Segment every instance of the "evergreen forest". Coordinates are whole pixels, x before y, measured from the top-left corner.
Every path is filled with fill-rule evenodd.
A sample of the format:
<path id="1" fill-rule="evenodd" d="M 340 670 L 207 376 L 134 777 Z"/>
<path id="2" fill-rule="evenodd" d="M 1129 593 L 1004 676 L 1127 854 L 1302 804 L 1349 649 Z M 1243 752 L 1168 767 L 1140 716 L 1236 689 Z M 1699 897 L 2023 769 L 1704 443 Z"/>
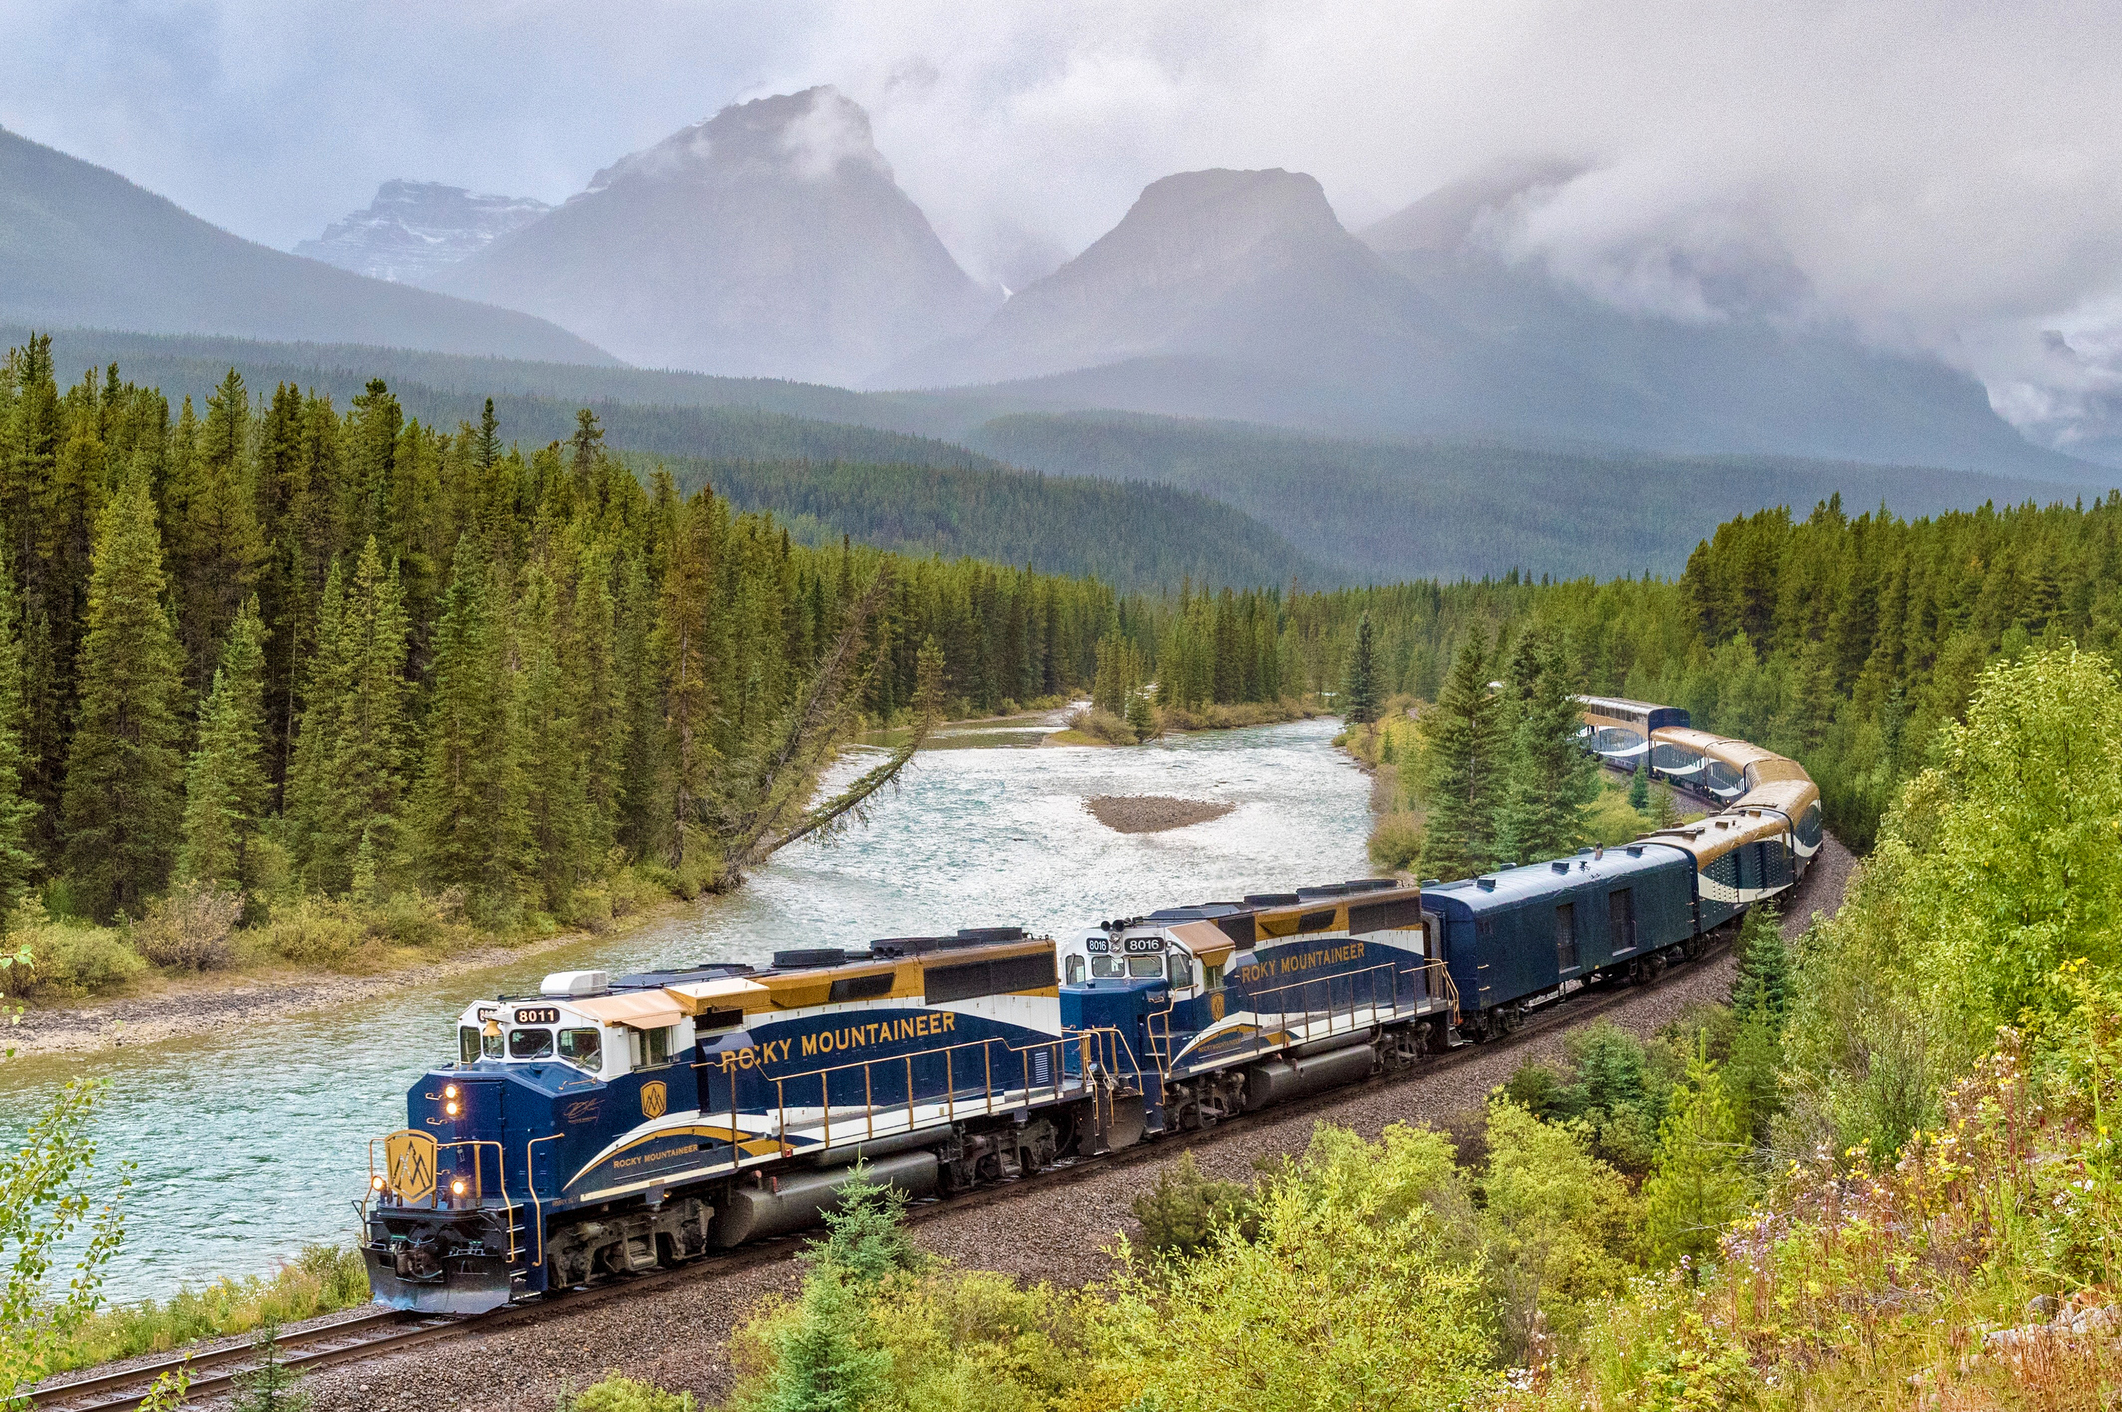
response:
<path id="1" fill-rule="evenodd" d="M 1548 637 L 1573 688 L 1685 707 L 1697 726 L 1761 744 L 1802 761 L 1820 786 L 1829 829 L 1859 852 L 1869 848 L 1900 787 L 1926 764 L 1944 726 L 1961 718 L 1985 667 L 2068 642 L 2113 658 L 2122 647 L 2122 492 L 2073 504 L 1994 506 L 1909 520 L 1882 509 L 1853 515 L 1833 496 L 1802 517 L 1775 508 L 1726 522 L 1696 548 L 1677 579 L 1535 580 L 1515 573 L 1476 582 L 1406 584 L 1301 596 L 1290 601 L 1285 631 L 1300 641 L 1319 681 L 1338 681 L 1363 614 L 1376 625 L 1378 671 L 1383 689 L 1444 704 L 1458 658 L 1471 651 L 1453 709 L 1475 738 L 1492 741 L 1505 727 L 1503 716 L 1483 710 L 1472 683 L 1500 679 L 1526 633 Z"/>
<path id="2" fill-rule="evenodd" d="M 857 724 L 1010 707 L 1085 684 L 1123 606 L 1108 586 L 964 560 L 914 559 L 849 543 L 804 544 L 771 515 L 739 511 L 704 477 L 686 484 L 608 454 L 595 413 L 582 410 L 568 439 L 527 449 L 506 441 L 490 402 L 478 425 L 426 426 L 375 380 L 344 406 L 286 383 L 255 391 L 232 369 L 199 407 L 124 380 L 116 366 L 61 387 L 41 337 L 10 352 L 0 377 L 0 887 L 10 904 L 34 881 L 56 913 L 138 919 L 172 883 L 265 896 L 457 895 L 481 919 L 570 914 L 570 899 L 632 863 L 686 890 L 713 885 L 796 827 L 819 766 Z"/>

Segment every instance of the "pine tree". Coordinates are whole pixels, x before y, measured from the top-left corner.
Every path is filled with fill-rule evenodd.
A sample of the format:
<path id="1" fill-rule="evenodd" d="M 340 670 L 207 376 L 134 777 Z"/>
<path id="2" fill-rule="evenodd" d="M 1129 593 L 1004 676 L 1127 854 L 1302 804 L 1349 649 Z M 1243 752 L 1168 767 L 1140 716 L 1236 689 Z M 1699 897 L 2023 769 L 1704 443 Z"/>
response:
<path id="1" fill-rule="evenodd" d="M 1366 611 L 1360 616 L 1342 701 L 1344 719 L 1353 724 L 1367 724 L 1378 720 L 1379 704 L 1375 673 L 1373 638 L 1370 614 Z"/>
<path id="2" fill-rule="evenodd" d="M 1632 776 L 1627 798 L 1631 808 L 1639 813 L 1648 813 L 1651 802 L 1649 769 L 1647 761 L 1640 761 Z"/>
<path id="3" fill-rule="evenodd" d="M 236 1391 L 232 1404 L 236 1412 L 304 1412 L 311 1404 L 312 1398 L 301 1386 L 301 1372 L 287 1365 L 279 1343 L 280 1326 L 277 1319 L 268 1319 L 253 1335 L 254 1362 L 250 1368 L 234 1376 Z"/>
<path id="4" fill-rule="evenodd" d="M 572 586 L 572 601 L 561 651 L 564 685 L 571 694 L 569 705 L 581 767 L 584 807 L 582 850 L 589 868 L 601 869 L 610 850 L 617 845 L 627 796 L 627 765 L 632 745 L 632 709 L 627 688 L 631 675 L 609 558 L 599 549 L 582 550 Z"/>
<path id="5" fill-rule="evenodd" d="M 178 875 L 186 880 L 247 886 L 253 881 L 248 866 L 249 847 L 267 804 L 269 782 L 260 757 L 264 738 L 263 687 L 264 644 L 257 599 L 253 596 L 239 612 L 222 647 L 209 696 L 201 709 L 197 743 L 188 768 Z"/>
<path id="6" fill-rule="evenodd" d="M 171 526 L 178 583 L 179 620 L 186 647 L 188 682 L 199 696 L 208 690 L 217 651 L 242 605 L 249 597 L 266 554 L 256 518 L 246 456 L 249 420 L 247 391 L 233 367 L 213 396 L 199 442 L 195 478 L 187 496 L 182 524 Z"/>
<path id="7" fill-rule="evenodd" d="M 339 821 L 344 812 L 335 767 L 341 718 L 350 694 L 353 667 L 344 631 L 345 589 L 341 562 L 334 558 L 328 567 L 315 628 L 315 640 L 302 683 L 304 704 L 291 751 L 284 810 L 290 851 L 300 872 L 310 885 L 328 891 L 344 890 L 340 872 L 349 862 L 334 851 L 340 846 Z"/>
<path id="8" fill-rule="evenodd" d="M 0 928 L 4 926 L 34 873 L 36 861 L 28 846 L 37 805 L 26 793 L 26 762 L 22 744 L 25 719 L 23 658 L 17 627 L 20 611 L 12 576 L 4 562 L 0 562 Z"/>
<path id="9" fill-rule="evenodd" d="M 1477 627 L 1460 649 L 1439 699 L 1417 722 L 1425 743 L 1426 770 L 1422 789 L 1428 812 L 1419 866 L 1424 875 L 1450 880 L 1474 875 L 1492 865 L 1495 857 L 1495 813 L 1503 791 L 1508 742 L 1502 726 L 1503 703 L 1490 684 L 1486 640 Z"/>
<path id="10" fill-rule="evenodd" d="M 1148 740 L 1157 733 L 1155 714 L 1148 691 L 1137 689 L 1129 694 L 1125 719 L 1139 740 Z"/>
<path id="11" fill-rule="evenodd" d="M 1676 1086 L 1663 1124 L 1653 1168 L 1643 1187 L 1647 1226 L 1654 1259 L 1668 1267 L 1687 1257 L 1697 1278 L 1702 1259 L 1716 1252 L 1723 1228 L 1743 1213 L 1748 1191 L 1743 1159 L 1747 1151 L 1746 1135 L 1718 1068 L 1699 1052 L 1690 1061 L 1683 1082 Z"/>
<path id="12" fill-rule="evenodd" d="M 455 568 L 435 636 L 425 766 L 414 808 L 422 869 L 437 887 L 463 887 L 494 913 L 507 915 L 516 905 L 527 874 L 530 825 L 522 779 L 522 733 L 512 711 L 505 581 L 472 540 L 458 546 Z"/>
<path id="13" fill-rule="evenodd" d="M 514 620 L 512 714 L 510 751 L 518 757 L 529 852 L 537 870 L 537 890 L 547 910 L 559 910 L 582 877 L 601 863 L 602 852 L 591 852 L 589 809 L 584 780 L 584 756 L 574 710 L 575 698 L 564 681 L 555 585 L 541 565 L 527 566 Z"/>
<path id="14" fill-rule="evenodd" d="M 173 862 L 180 818 L 183 765 L 178 749 L 181 656 L 163 598 L 166 584 L 154 506 L 145 481 L 135 475 L 111 501 L 98 528 L 90 580 L 87 622 L 79 668 L 79 717 L 68 758 L 63 806 L 69 869 L 94 915 L 138 914 L 166 882 Z"/>
<path id="15" fill-rule="evenodd" d="M 1569 854 L 1584 840 L 1584 816 L 1597 788 L 1597 761 L 1580 746 L 1581 714 L 1563 652 L 1550 634 L 1538 627 L 1526 631 L 1514 652 L 1509 670 L 1510 754 L 1507 779 L 1497 817 L 1497 852 L 1503 860 L 1522 864 Z"/>
<path id="16" fill-rule="evenodd" d="M 1732 1011 L 1742 1020 L 1760 1012 L 1779 1022 L 1789 1009 L 1793 984 L 1788 947 L 1783 939 L 1776 910 L 1764 903 L 1751 908 L 1742 923 L 1738 944 L 1738 972 L 1732 988 Z"/>

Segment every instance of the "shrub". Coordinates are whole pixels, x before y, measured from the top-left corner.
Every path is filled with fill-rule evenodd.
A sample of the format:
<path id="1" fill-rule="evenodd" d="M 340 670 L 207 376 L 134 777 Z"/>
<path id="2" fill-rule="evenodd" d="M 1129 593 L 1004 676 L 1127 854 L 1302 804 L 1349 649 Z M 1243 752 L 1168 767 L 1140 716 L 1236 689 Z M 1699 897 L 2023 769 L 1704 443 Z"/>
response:
<path id="1" fill-rule="evenodd" d="M 366 939 L 366 930 L 354 916 L 352 907 L 346 902 L 311 896 L 277 909 L 271 921 L 263 930 L 264 947 L 277 957 L 301 965 L 332 967 L 344 965 Z"/>
<path id="2" fill-rule="evenodd" d="M 1068 725 L 1071 730 L 1100 742 L 1116 745 L 1133 745 L 1138 743 L 1139 738 L 1135 729 L 1119 716 L 1106 710 L 1077 710 L 1068 719 Z"/>
<path id="3" fill-rule="evenodd" d="M 231 936 L 244 907 L 243 894 L 207 883 L 191 882 L 175 886 L 167 895 L 151 904 L 146 918 L 133 927 L 133 946 L 152 964 L 167 968 L 201 971 L 227 966 L 233 955 Z"/>
<path id="4" fill-rule="evenodd" d="M 1381 873 L 1403 872 L 1412 868 L 1422 846 L 1423 832 L 1420 818 L 1411 812 L 1396 811 L 1379 819 L 1368 843 L 1368 852 L 1371 863 Z"/>
<path id="5" fill-rule="evenodd" d="M 25 994 L 57 998 L 76 998 L 116 989 L 148 970 L 147 964 L 117 929 L 76 923 L 52 922 L 45 916 L 42 905 L 33 898 L 19 907 L 11 921 L 8 950 L 17 944 L 29 947 L 33 960 L 21 985 Z"/>
<path id="6" fill-rule="evenodd" d="M 599 1382 L 564 1400 L 562 1406 L 569 1412 L 693 1412 L 697 1405 L 690 1393 L 671 1393 L 647 1382 L 635 1380 L 613 1372 Z"/>
<path id="7" fill-rule="evenodd" d="M 644 911 L 665 901 L 671 891 L 645 875 L 640 868 L 622 865 L 614 868 L 608 881 L 608 893 L 611 916 L 616 920 Z"/>
<path id="8" fill-rule="evenodd" d="M 577 888 L 568 900 L 567 925 L 602 935 L 612 929 L 614 912 L 611 894 L 604 888 Z"/>
<path id="9" fill-rule="evenodd" d="M 1208 1247 L 1216 1228 L 1229 1228 L 1250 1239 L 1257 1234 L 1258 1218 L 1252 1191 L 1246 1184 L 1209 1178 L 1201 1174 L 1192 1151 L 1186 1151 L 1176 1165 L 1164 1171 L 1153 1189 L 1136 1197 L 1130 1209 L 1143 1228 L 1145 1242 L 1153 1251 L 1189 1257 Z"/>

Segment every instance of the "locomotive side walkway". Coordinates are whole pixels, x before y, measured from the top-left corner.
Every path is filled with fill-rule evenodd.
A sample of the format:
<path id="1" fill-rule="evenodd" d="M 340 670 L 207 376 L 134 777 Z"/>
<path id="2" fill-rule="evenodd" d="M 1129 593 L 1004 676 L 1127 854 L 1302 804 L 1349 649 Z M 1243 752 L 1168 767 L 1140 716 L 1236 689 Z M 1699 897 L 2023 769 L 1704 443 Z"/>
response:
<path id="1" fill-rule="evenodd" d="M 641 1299 L 615 1298 L 571 1310 L 563 1303 L 534 1319 L 319 1373 L 308 1382 L 317 1412 L 452 1408 L 465 1412 L 548 1412 L 558 1391 L 585 1385 L 614 1370 L 700 1396 L 712 1407 L 730 1390 L 727 1338 L 755 1301 L 771 1291 L 794 1291 L 800 1277 L 799 1240 L 786 1240 L 780 1258 L 721 1270 L 713 1260 Z M 1364 1087 L 1257 1122 L 1154 1145 L 1153 1155 L 1088 1180 L 1014 1185 L 975 1205 L 923 1208 L 915 1236 L 927 1249 L 969 1267 L 1073 1286 L 1098 1278 L 1112 1268 L 1106 1252 L 1121 1231 L 1134 1232 L 1129 1202 L 1190 1148 L 1205 1175 L 1249 1180 L 1256 1157 L 1300 1153 L 1319 1119 L 1338 1121 L 1371 1138 L 1395 1120 L 1437 1124 L 1481 1108 L 1488 1093 L 1528 1060 L 1560 1055 L 1564 1034 L 1586 1020 L 1547 1029 L 1470 1056 L 1469 1062 Z M 1600 1016 L 1639 1034 L 1651 1034 L 1697 1003 L 1727 999 L 1736 963 L 1728 951 L 1670 974 L 1659 986 L 1624 997 Z M 1785 912 L 1783 934 L 1798 936 L 1815 914 L 1832 914 L 1841 904 L 1857 864 L 1831 836 Z"/>

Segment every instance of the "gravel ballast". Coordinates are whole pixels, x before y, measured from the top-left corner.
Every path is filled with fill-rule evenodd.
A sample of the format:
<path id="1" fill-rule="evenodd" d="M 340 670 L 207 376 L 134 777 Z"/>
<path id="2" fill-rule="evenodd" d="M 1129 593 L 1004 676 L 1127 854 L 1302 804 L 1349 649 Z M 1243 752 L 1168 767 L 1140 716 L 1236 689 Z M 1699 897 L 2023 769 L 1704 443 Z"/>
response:
<path id="1" fill-rule="evenodd" d="M 730 1389 L 727 1337 L 757 1301 L 770 1292 L 794 1290 L 800 1278 L 799 1242 L 787 1241 L 785 1258 L 721 1273 L 710 1261 L 691 1279 L 570 1311 L 563 1306 L 532 1322 L 416 1348 L 368 1363 L 321 1371 L 307 1382 L 319 1412 L 361 1409 L 479 1409 L 483 1412 L 547 1412 L 556 1394 L 616 1370 L 676 1390 L 689 1390 L 713 1407 Z M 1190 1148 L 1207 1175 L 1250 1180 L 1256 1159 L 1302 1151 L 1317 1121 L 1331 1119 L 1371 1138 L 1393 1121 L 1439 1124 L 1474 1109 L 1523 1062 L 1561 1055 L 1566 1027 L 1558 1027 L 1432 1073 L 1361 1087 L 1328 1106 L 1158 1145 L 1156 1154 L 1097 1179 L 1043 1185 L 1035 1180 L 977 1206 L 935 1208 L 915 1228 L 921 1245 L 962 1265 L 1073 1286 L 1107 1274 L 1116 1236 L 1134 1230 L 1129 1203 Z M 1664 984 L 1630 996 L 1602 1016 L 1637 1034 L 1651 1034 L 1697 1004 L 1727 999 L 1736 966 L 1730 952 L 1671 974 Z M 1837 909 L 1853 876 L 1854 858 L 1831 838 L 1783 918 L 1786 937 L 1798 935 L 1814 915 Z"/>

